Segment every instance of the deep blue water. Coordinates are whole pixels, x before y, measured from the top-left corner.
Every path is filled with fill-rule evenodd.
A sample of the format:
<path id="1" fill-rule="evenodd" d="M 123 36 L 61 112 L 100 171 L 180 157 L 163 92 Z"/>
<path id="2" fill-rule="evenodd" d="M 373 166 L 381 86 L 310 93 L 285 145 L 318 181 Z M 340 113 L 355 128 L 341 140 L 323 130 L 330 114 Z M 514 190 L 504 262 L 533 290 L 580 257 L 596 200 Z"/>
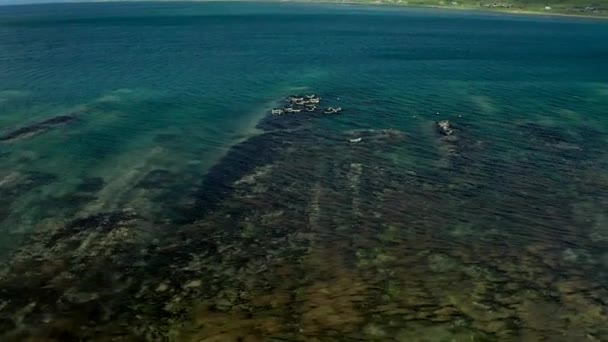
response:
<path id="1" fill-rule="evenodd" d="M 0 7 L 0 134 L 7 134 L 57 116 L 68 116 L 71 121 L 0 142 L 0 254 L 4 264 L 0 330 L 17 341 L 27 335 L 102 339 L 104 334 L 90 327 L 107 325 L 105 330 L 154 340 L 176 329 L 180 340 L 236 341 L 238 331 L 251 341 L 278 338 L 333 340 L 344 338 L 410 341 L 429 335 L 432 341 L 454 340 L 588 340 L 608 338 L 605 294 L 608 290 L 607 144 L 608 140 L 608 23 L 594 20 L 502 15 L 424 9 L 276 3 L 213 3 L 126 3 L 64 4 Z M 288 94 L 315 93 L 330 105 L 345 107 L 342 115 L 318 117 L 297 129 L 274 132 L 257 125 Z M 137 272 L 110 265 L 103 279 L 126 276 L 109 284 L 76 274 L 78 269 L 95 270 L 100 264 L 120 265 L 129 259 Z M 114 228 L 125 210 L 136 216 L 142 237 Z M 233 263 L 266 255 L 262 271 L 248 273 Z M 434 126 L 437 120 L 450 120 L 456 129 L 457 140 L 440 136 Z M 106 260 L 116 245 L 127 244 L 147 252 Z M 188 304 L 168 318 L 155 312 L 177 298 Z M 108 304 L 104 314 L 91 312 L 107 291 L 123 304 Z M 197 251 L 165 255 L 176 239 Z M 134 320 L 142 329 L 125 329 L 115 322 Z M 198 254 L 206 261 L 195 266 L 183 256 Z M 205 231 L 201 240 L 191 236 L 192 225 Z M 11 285 L 24 282 L 31 285 L 14 294 Z M 384 144 L 386 128 L 398 142 Z M 174 290 L 164 290 L 165 279 L 175 279 Z M 166 296 L 141 295 L 146 287 Z M 43 303 L 21 315 L 29 302 Z M 315 259 L 328 260 L 323 272 Z M 69 282 L 48 274 L 67 274 Z M 240 184 L 256 184 L 252 189 L 239 189 Z M 201 272 L 203 287 L 192 273 Z M 49 266 L 41 260 L 62 259 Z M 196 327 L 183 328 L 182 322 L 193 322 Z M 212 302 L 215 310 L 199 309 Z M 347 142 L 362 136 L 360 144 Z M 260 233 L 261 225 L 273 234 Z"/>

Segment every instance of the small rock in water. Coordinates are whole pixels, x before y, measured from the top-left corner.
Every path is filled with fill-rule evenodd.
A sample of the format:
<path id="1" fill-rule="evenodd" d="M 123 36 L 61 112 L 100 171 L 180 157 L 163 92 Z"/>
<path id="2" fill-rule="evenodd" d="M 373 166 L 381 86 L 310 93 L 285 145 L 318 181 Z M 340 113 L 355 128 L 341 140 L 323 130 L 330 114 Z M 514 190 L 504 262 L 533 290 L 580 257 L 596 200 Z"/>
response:
<path id="1" fill-rule="evenodd" d="M 363 329 L 366 335 L 369 335 L 370 337 L 377 338 L 385 337 L 386 336 L 386 332 L 379 326 L 375 324 L 371 323 L 364 327 Z"/>
<path id="2" fill-rule="evenodd" d="M 47 323 L 47 324 L 52 322 L 53 320 L 53 318 L 51 314 L 50 314 L 47 313 L 42 316 L 42 321 L 43 323 Z"/>
<path id="3" fill-rule="evenodd" d="M 156 289 L 156 292 L 163 292 L 167 290 L 168 290 L 169 286 L 165 283 L 161 283 L 161 285 L 160 283 Z"/>
<path id="4" fill-rule="evenodd" d="M 228 311 L 232 308 L 232 304 L 229 300 L 222 298 L 223 299 L 218 299 L 215 304 L 215 308 L 220 311 Z"/>
<path id="5" fill-rule="evenodd" d="M 202 285 L 202 281 L 197 279 L 198 280 L 193 280 L 183 285 L 184 290 L 185 289 L 192 288 L 197 288 L 201 286 Z"/>
<path id="6" fill-rule="evenodd" d="M 447 120 L 443 120 L 436 123 L 438 129 L 441 134 L 446 136 L 450 136 L 454 134 L 454 132 L 452 124 Z"/>
<path id="7" fill-rule="evenodd" d="M 92 293 L 80 292 L 72 293 L 70 292 L 65 294 L 65 298 L 70 302 L 80 304 L 90 302 L 98 298 L 100 296 L 96 293 Z"/>

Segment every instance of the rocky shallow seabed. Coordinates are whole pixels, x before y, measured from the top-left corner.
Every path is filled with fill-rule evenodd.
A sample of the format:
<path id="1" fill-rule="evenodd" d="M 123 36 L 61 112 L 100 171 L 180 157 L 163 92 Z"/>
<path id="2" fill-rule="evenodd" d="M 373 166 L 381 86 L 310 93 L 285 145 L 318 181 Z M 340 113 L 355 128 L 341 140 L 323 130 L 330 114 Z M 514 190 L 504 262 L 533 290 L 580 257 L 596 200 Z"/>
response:
<path id="1" fill-rule="evenodd" d="M 412 138 L 407 132 L 390 129 L 335 132 L 313 125 L 323 116 L 294 116 L 268 116 L 258 124 L 264 132 L 235 146 L 205 178 L 176 201 L 172 220 L 155 220 L 130 208 L 90 213 L 66 222 L 50 222 L 16 251 L 0 274 L 0 336 L 2 341 L 350 341 L 602 341 L 608 339 L 608 282 L 607 267 L 608 221 L 601 209 L 607 206 L 608 180 L 596 161 L 601 157 L 593 147 L 604 136 L 589 127 L 575 133 L 530 122 L 514 123 L 513 138 L 519 152 L 507 162 L 490 140 L 472 135 L 471 123 L 463 120 L 451 122 L 452 134 L 445 135 L 431 122 L 421 128 L 433 144 L 433 167 L 404 168 L 397 157 L 407 149 Z M 133 187 L 150 190 L 161 199 L 175 196 L 175 175 L 165 170 L 153 170 Z M 8 200 L 52 175 L 22 174 L 2 184 L 0 198 Z M 103 180 L 89 178 L 80 191 L 94 197 L 103 187 Z M 546 237 L 547 228 L 560 238 Z M 339 115 L 353 115 L 354 109 Z"/>

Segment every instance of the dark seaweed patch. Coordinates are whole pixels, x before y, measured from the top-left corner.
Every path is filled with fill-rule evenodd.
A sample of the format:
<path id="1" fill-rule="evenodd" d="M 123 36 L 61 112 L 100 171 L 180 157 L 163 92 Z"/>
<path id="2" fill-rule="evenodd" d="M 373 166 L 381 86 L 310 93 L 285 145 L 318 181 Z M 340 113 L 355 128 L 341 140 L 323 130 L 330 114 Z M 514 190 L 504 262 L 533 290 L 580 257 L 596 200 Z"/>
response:
<path id="1" fill-rule="evenodd" d="M 183 223 L 196 221 L 211 211 L 217 209 L 218 204 L 232 192 L 233 188 L 233 183 L 250 173 L 257 167 L 269 164 L 277 157 L 278 152 L 293 142 L 296 132 L 274 131 L 255 136 L 243 142 L 236 145 L 215 165 L 208 172 L 201 186 L 195 195 L 196 199 L 194 207 L 190 209 L 182 215 L 185 221 Z"/>
<path id="2" fill-rule="evenodd" d="M 31 136 L 42 133 L 56 126 L 57 126 L 69 123 L 75 120 L 75 116 L 65 115 L 60 115 L 62 116 L 57 116 L 44 121 L 38 122 L 9 132 L 5 134 L 0 136 L 0 141 L 9 141 L 17 139 L 22 137 Z"/>
<path id="3" fill-rule="evenodd" d="M 7 218 L 9 216 L 10 212 L 10 211 L 8 207 L 11 204 L 3 201 L 1 202 L 0 203 L 0 222 L 1 222 Z"/>
<path id="4" fill-rule="evenodd" d="M 37 188 L 51 183 L 57 181 L 57 176 L 50 173 L 31 171 L 33 172 L 26 173 L 23 178 L 19 178 L 15 183 L 6 184 L 0 188 L 0 221 L 2 221 L 10 215 L 11 211 L 10 207 L 11 203 L 26 193 Z"/>
<path id="5" fill-rule="evenodd" d="M 139 188 L 150 189 L 165 189 L 170 188 L 177 178 L 176 175 L 166 170 L 158 169 L 150 172 L 135 186 Z"/>
<path id="6" fill-rule="evenodd" d="M 179 135 L 173 134 L 163 133 L 165 134 L 159 134 L 154 138 L 154 142 L 161 143 L 173 142 L 173 141 L 177 140 L 178 136 Z"/>
<path id="7" fill-rule="evenodd" d="M 302 137 L 311 134 L 303 128 L 314 119 L 323 115 L 322 109 L 316 107 L 311 111 L 307 111 L 305 106 L 294 106 L 294 101 L 290 98 L 283 100 L 293 108 L 299 108 L 301 112 L 278 115 L 268 115 L 259 122 L 255 127 L 267 132 L 249 139 L 232 147 L 226 156 L 210 169 L 195 196 L 196 198 L 195 205 L 189 209 L 181 210 L 183 219 L 180 223 L 193 222 L 203 217 L 207 213 L 216 209 L 218 204 L 232 192 L 233 183 L 251 172 L 257 167 L 269 164 L 275 160 L 280 151 L 285 150 L 285 146 L 292 144 Z"/>
<path id="8" fill-rule="evenodd" d="M 526 150 L 542 155 L 542 159 L 560 166 L 562 158 L 569 162 L 580 163 L 586 159 L 593 158 L 603 151 L 604 141 L 605 134 L 592 127 L 582 127 L 568 131 L 558 127 L 554 127 L 546 126 L 534 123 L 527 123 L 519 126 L 523 135 L 522 144 Z"/>
<path id="9" fill-rule="evenodd" d="M 75 235 L 83 231 L 90 231 L 95 230 L 101 232 L 107 232 L 116 228 L 128 221 L 134 219 L 135 215 L 121 211 L 119 212 L 101 213 L 73 220 L 67 224 L 50 237 L 47 243 L 47 246 L 51 246 L 59 240 Z"/>
<path id="10" fill-rule="evenodd" d="M 122 222 L 133 218 L 133 216 L 122 212 L 113 212 L 109 213 L 105 213 L 92 215 L 84 218 L 77 219 L 67 224 L 66 229 L 73 231 L 87 230 L 96 229 L 102 231 L 107 231 L 112 229 L 119 225 Z"/>
<path id="11" fill-rule="evenodd" d="M 15 323 L 11 320 L 6 318 L 0 318 L 0 331 L 10 331 L 16 328 L 16 327 Z"/>
<path id="12" fill-rule="evenodd" d="M 557 129 L 534 123 L 527 123 L 520 126 L 526 134 L 534 138 L 542 141 L 546 143 L 550 143 L 554 144 L 561 143 L 577 143 L 573 138 Z"/>
<path id="13" fill-rule="evenodd" d="M 67 330 L 69 329 L 64 329 L 56 327 L 54 327 L 48 334 L 49 337 L 58 340 L 56 341 L 72 342 L 76 342 L 81 341 L 81 337 L 80 339 L 74 332 Z"/>
<path id="14" fill-rule="evenodd" d="M 321 113 L 299 113 L 297 114 L 275 116 L 269 115 L 262 119 L 256 126 L 256 128 L 266 131 L 293 129 L 301 127 L 311 122 L 315 118 L 321 117 Z"/>
<path id="15" fill-rule="evenodd" d="M 105 183 L 102 177 L 88 177 L 88 178 L 84 178 L 80 184 L 76 187 L 76 191 L 81 192 L 93 193 L 99 191 L 103 187 Z"/>
<path id="16" fill-rule="evenodd" d="M 40 185 L 44 185 L 52 183 L 58 180 L 58 176 L 55 174 L 50 173 L 46 172 L 36 171 L 32 171 L 27 173 L 28 177 L 28 180 L 33 184 Z"/>
<path id="17" fill-rule="evenodd" d="M 96 197 L 90 194 L 84 193 L 68 193 L 62 196 L 53 198 L 54 201 L 59 201 L 65 204 L 65 209 L 72 209 L 71 212 L 75 213 L 81 208 L 83 204 L 90 202 L 96 199 Z"/>
<path id="18" fill-rule="evenodd" d="M 20 180 L 14 184 L 10 186 L 6 186 L 0 189 L 0 195 L 5 199 L 9 198 L 13 200 L 18 197 L 28 192 L 41 186 L 47 185 L 56 181 L 59 178 L 54 174 L 44 172 L 32 171 L 25 174 L 25 179 Z"/>

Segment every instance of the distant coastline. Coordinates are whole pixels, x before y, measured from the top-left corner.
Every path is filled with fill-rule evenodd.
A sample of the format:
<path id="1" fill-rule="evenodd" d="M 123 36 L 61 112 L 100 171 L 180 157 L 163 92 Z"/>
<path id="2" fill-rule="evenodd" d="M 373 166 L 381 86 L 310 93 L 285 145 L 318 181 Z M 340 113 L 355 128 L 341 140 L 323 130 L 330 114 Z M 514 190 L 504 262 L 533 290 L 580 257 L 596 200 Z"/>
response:
<path id="1" fill-rule="evenodd" d="M 479 12 L 485 13 L 527 15 L 554 17 L 588 18 L 608 20 L 608 5 L 604 8 L 597 8 L 590 5 L 586 6 L 582 4 L 577 6 L 573 4 L 569 5 L 563 3 L 555 7 L 549 5 L 543 6 L 539 4 L 512 4 L 508 1 L 480 1 L 472 2 L 468 0 L 461 1 L 455 0 L 416 0 L 412 1 L 406 0 L 33 0 L 28 2 L 0 0 L 0 6 L 11 6 L 45 4 L 62 3 L 110 3 L 133 2 L 244 2 L 277 3 L 325 4 L 336 4 L 404 8 L 430 8 Z M 550 4 L 550 0 L 545 3 Z"/>

